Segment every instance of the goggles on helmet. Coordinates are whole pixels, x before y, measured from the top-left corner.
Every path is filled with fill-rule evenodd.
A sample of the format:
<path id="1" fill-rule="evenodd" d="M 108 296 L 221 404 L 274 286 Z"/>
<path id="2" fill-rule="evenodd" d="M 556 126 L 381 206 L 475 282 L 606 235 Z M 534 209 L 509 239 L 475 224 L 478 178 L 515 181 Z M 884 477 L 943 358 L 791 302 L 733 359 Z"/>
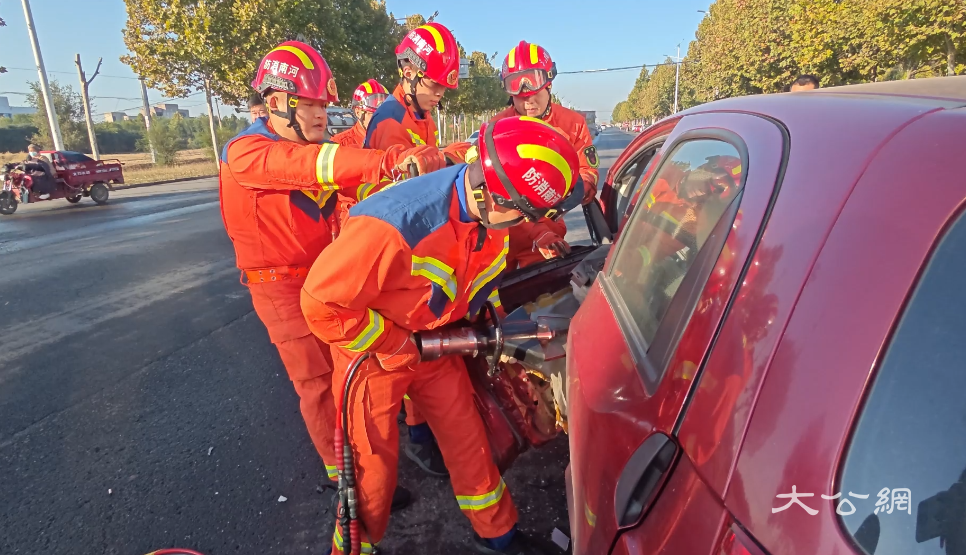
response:
<path id="1" fill-rule="evenodd" d="M 526 93 L 533 93 L 539 91 L 551 81 L 552 77 L 548 72 L 542 69 L 529 69 L 523 71 L 515 72 L 508 75 L 504 78 L 502 82 L 504 90 L 509 94 L 513 96 Z"/>
<path id="2" fill-rule="evenodd" d="M 375 93 L 367 95 L 360 100 L 353 101 L 352 106 L 355 107 L 362 107 L 365 111 L 375 112 L 378 107 L 388 98 L 388 94 Z"/>

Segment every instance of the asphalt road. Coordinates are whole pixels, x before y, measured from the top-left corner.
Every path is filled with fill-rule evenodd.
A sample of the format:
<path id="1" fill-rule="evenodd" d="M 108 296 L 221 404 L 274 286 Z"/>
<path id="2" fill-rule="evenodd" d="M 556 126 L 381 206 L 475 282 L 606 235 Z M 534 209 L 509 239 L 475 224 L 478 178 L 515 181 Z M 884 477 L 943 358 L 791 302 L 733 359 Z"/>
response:
<path id="1" fill-rule="evenodd" d="M 233 250 L 220 222 L 216 179 L 114 192 L 108 205 L 98 207 L 87 199 L 76 205 L 55 201 L 24 206 L 14 216 L 0 217 L 0 521 L 0 554 L 140 554 L 164 547 L 189 547 L 210 555 L 324 553 L 332 536 L 331 494 L 316 491 L 323 470 L 302 423 L 295 394 L 234 267 Z M 393 516 L 383 547 L 389 553 L 466 553 L 470 528 L 458 509 L 447 481 L 425 477 L 403 456 L 399 482 L 416 493 L 415 505 Z M 505 478 L 521 512 L 521 528 L 548 540 L 554 527 L 567 528 L 563 473 L 567 458 L 567 443 L 563 438 L 549 447 L 525 454 Z M 598 140 L 603 167 L 610 163 L 632 136 L 608 129 Z M 575 214 L 572 230 L 582 226 L 582 215 Z"/>

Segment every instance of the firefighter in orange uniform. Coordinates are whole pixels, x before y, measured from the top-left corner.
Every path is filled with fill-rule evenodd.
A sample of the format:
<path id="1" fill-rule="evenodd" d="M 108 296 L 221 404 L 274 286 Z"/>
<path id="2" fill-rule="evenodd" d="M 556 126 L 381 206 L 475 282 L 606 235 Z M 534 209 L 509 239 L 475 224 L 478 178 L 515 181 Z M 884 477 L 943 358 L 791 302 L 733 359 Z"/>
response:
<path id="1" fill-rule="evenodd" d="M 580 176 L 583 186 L 582 204 L 588 204 L 595 199 L 598 179 L 598 157 L 584 116 L 551 101 L 552 82 L 557 73 L 556 66 L 548 52 L 538 45 L 522 41 L 506 55 L 501 71 L 501 79 L 504 90 L 511 96 L 510 106 L 495 116 L 491 121 L 518 116 L 539 118 L 556 128 L 569 138 L 580 158 Z M 562 219 L 555 222 L 547 220 L 514 228 L 511 234 L 509 269 L 530 265 L 544 259 L 569 252 L 569 247 L 565 241 L 566 226 Z"/>
<path id="2" fill-rule="evenodd" d="M 265 325 L 300 398 L 300 408 L 312 441 L 324 462 L 330 479 L 336 471 L 332 440 L 335 408 L 331 391 L 331 360 L 328 347 L 310 333 L 299 305 L 300 290 L 310 266 L 333 238 L 325 220 L 334 208 L 336 190 L 353 191 L 363 183 L 376 183 L 413 162 L 429 172 L 446 164 L 438 150 L 426 148 L 404 150 L 398 147 L 387 151 L 342 148 L 333 143 L 319 144 L 325 136 L 327 104 L 338 100 L 335 81 L 324 59 L 311 46 L 291 40 L 278 46 L 263 58 L 252 86 L 262 95 L 269 113 L 226 144 L 221 154 L 220 195 L 223 220 L 236 252 L 236 263 L 247 280 L 257 315 Z"/>
<path id="3" fill-rule="evenodd" d="M 438 131 L 431 112 L 441 101 L 446 89 L 457 89 L 459 72 L 459 49 L 455 38 L 447 28 L 439 23 L 432 22 L 410 31 L 396 49 L 396 56 L 401 78 L 392 95 L 378 107 L 367 128 L 363 147 L 385 149 L 395 145 L 439 145 Z M 445 477 L 447 470 L 428 424 L 408 397 L 405 401 L 406 422 L 409 429 L 410 441 L 405 448 L 406 455 L 428 474 Z M 466 143 L 454 143 L 443 150 L 450 162 L 462 162 L 470 145 Z"/>
<path id="4" fill-rule="evenodd" d="M 368 126 L 377 109 L 389 96 L 388 90 L 375 79 L 370 79 L 357 87 L 353 94 L 352 105 L 353 112 L 357 119 L 357 123 L 351 128 L 335 135 L 331 138 L 332 142 L 344 146 L 362 147 L 364 142 Z"/>
<path id="5" fill-rule="evenodd" d="M 337 387 L 341 388 L 350 362 L 365 351 L 373 355 L 361 365 L 349 387 L 348 428 L 359 485 L 358 504 L 362 527 L 362 553 L 370 553 L 385 533 L 388 519 L 390 495 L 395 485 L 399 442 L 395 419 L 406 391 L 418 403 L 434 431 L 448 466 L 456 500 L 477 534 L 473 545 L 479 553 L 524 555 L 543 553 L 516 530 L 517 512 L 491 454 L 482 420 L 473 400 L 473 390 L 462 357 L 452 356 L 420 363 L 419 333 L 475 316 L 488 299 L 494 300 L 506 261 L 509 228 L 524 221 L 559 215 L 561 206 L 577 182 L 578 158 L 569 140 L 548 125 L 533 119 L 513 118 L 482 126 L 479 159 L 470 165 L 460 164 L 399 183 L 353 207 L 344 232 L 327 249 L 325 258 L 312 266 L 302 292 L 302 306 L 309 328 L 322 340 L 332 345 Z M 333 551 L 340 554 L 346 539 L 337 526 Z"/>

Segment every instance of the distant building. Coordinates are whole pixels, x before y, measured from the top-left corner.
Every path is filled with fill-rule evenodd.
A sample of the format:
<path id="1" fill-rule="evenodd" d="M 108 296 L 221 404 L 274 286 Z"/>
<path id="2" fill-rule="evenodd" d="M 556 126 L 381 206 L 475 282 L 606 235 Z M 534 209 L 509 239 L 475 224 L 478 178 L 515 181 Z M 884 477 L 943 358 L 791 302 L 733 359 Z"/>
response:
<path id="1" fill-rule="evenodd" d="M 15 115 L 20 114 L 32 114 L 36 113 L 36 107 L 28 107 L 10 106 L 8 98 L 0 95 L 0 117 L 11 118 Z"/>
<path id="2" fill-rule="evenodd" d="M 104 118 L 105 122 L 118 122 L 128 120 L 132 117 L 123 112 L 109 112 L 104 114 Z"/>
<path id="3" fill-rule="evenodd" d="M 171 117 L 177 114 L 185 118 L 189 118 L 189 113 L 187 109 L 179 109 L 177 104 L 171 104 L 166 103 L 162 104 L 158 104 L 150 107 L 152 117 L 166 118 Z M 143 109 L 139 112 L 143 115 Z"/>

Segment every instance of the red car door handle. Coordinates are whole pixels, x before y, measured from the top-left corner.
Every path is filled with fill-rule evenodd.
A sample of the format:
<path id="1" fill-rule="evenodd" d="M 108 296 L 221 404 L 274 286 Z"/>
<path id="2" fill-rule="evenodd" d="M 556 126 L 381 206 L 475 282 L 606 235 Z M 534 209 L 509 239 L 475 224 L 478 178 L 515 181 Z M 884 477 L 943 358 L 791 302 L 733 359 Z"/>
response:
<path id="1" fill-rule="evenodd" d="M 615 508 L 618 528 L 635 527 L 640 522 L 647 510 L 653 503 L 665 481 L 676 457 L 678 450 L 677 446 L 672 439 L 660 432 L 648 437 L 638 448 L 628 461 L 624 468 L 618 481 L 615 496 Z"/>

